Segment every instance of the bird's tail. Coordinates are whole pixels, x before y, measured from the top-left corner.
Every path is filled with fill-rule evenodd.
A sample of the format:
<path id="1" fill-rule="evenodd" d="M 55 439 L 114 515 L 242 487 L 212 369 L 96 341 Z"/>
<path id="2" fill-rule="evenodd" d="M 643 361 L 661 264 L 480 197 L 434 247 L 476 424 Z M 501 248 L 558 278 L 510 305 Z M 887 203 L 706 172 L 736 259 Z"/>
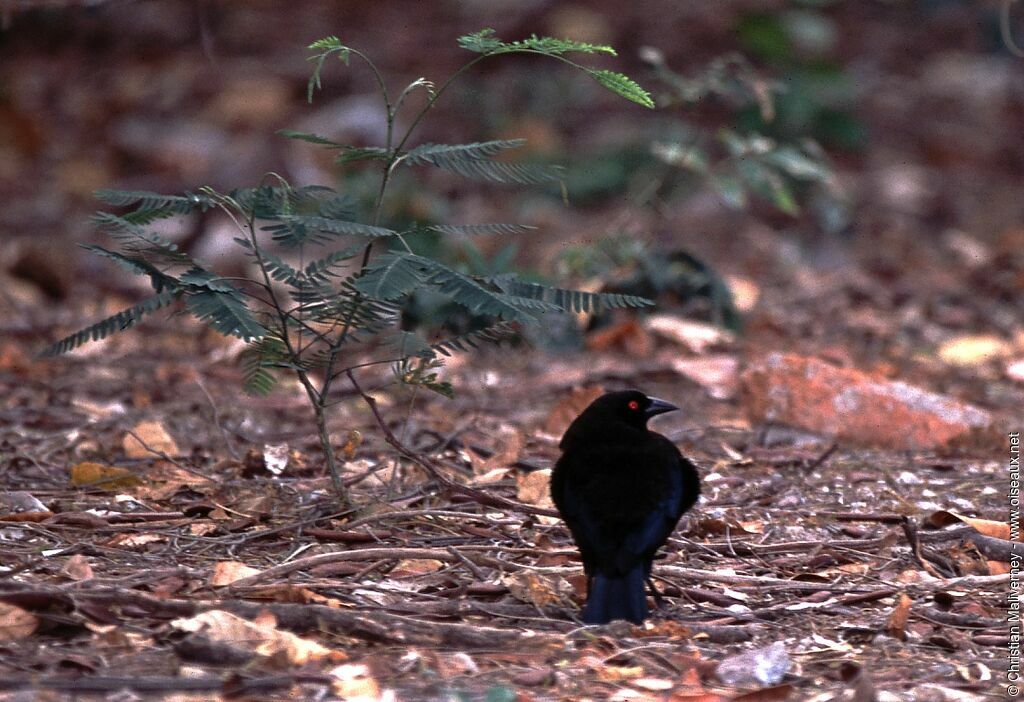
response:
<path id="1" fill-rule="evenodd" d="M 583 621 L 588 624 L 604 624 L 616 619 L 624 619 L 640 625 L 648 614 L 645 589 L 644 564 L 639 564 L 625 574 L 613 574 L 595 573 L 591 582 L 591 586 L 582 615 Z"/>

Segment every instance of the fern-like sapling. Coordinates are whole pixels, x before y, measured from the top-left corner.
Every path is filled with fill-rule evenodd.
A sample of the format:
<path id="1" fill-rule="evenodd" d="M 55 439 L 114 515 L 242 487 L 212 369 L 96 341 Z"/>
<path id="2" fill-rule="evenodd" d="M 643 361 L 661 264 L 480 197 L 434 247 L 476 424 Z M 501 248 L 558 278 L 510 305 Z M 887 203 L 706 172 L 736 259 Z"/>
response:
<path id="1" fill-rule="evenodd" d="M 525 143 L 519 139 L 462 144 L 408 144 L 419 124 L 453 81 L 483 59 L 503 54 L 536 54 L 556 59 L 586 73 L 602 86 L 627 99 L 651 108 L 651 98 L 637 83 L 621 73 L 583 66 L 568 56 L 576 54 L 615 54 L 610 47 L 536 36 L 518 42 L 504 43 L 488 29 L 458 39 L 461 47 L 478 54 L 438 87 L 424 78 L 411 82 L 393 100 L 377 67 L 365 54 L 332 36 L 311 44 L 315 66 L 309 85 L 309 99 L 320 85 L 325 61 L 334 56 L 347 65 L 354 56 L 367 64 L 380 87 L 387 138 L 382 146 L 357 147 L 312 134 L 287 131 L 282 134 L 336 150 L 338 166 L 379 165 L 379 191 L 370 214 L 362 218 L 352 198 L 323 186 L 293 186 L 277 174 L 269 174 L 258 186 L 221 193 L 207 187 L 177 197 L 145 192 L 101 191 L 98 195 L 106 204 L 128 210 L 125 214 L 98 213 L 96 223 L 118 246 L 114 249 L 91 245 L 86 248 L 151 281 L 153 295 L 119 313 L 69 335 L 43 352 L 57 355 L 135 325 L 143 316 L 176 304 L 217 331 L 248 342 L 241 358 L 247 392 L 269 393 L 280 373 L 293 373 L 309 398 L 329 473 L 343 508 L 352 504 L 338 470 L 327 426 L 332 386 L 344 377 L 378 410 L 357 384 L 354 370 L 370 365 L 391 364 L 397 381 L 450 396 L 453 390 L 436 372 L 443 356 L 511 336 L 518 325 L 535 323 L 547 312 L 589 311 L 602 307 L 640 307 L 650 303 L 644 298 L 550 287 L 518 280 L 513 273 L 473 277 L 413 251 L 407 241 L 423 230 L 390 228 L 380 221 L 391 178 L 398 168 L 430 167 L 489 182 L 531 184 L 559 180 L 560 170 L 553 166 L 511 162 L 497 158 Z M 235 242 L 251 260 L 254 274 L 243 279 L 221 276 L 148 227 L 158 220 L 213 209 L 223 211 L 239 229 Z M 416 289 L 430 287 L 470 313 L 490 320 L 489 327 L 433 343 L 399 327 L 401 305 Z M 518 234 L 532 227 L 503 223 L 435 224 L 432 235 Z M 426 93 L 425 104 L 413 111 L 409 128 L 396 134 L 396 118 L 416 91 Z M 380 240 L 389 247 L 373 247 Z"/>

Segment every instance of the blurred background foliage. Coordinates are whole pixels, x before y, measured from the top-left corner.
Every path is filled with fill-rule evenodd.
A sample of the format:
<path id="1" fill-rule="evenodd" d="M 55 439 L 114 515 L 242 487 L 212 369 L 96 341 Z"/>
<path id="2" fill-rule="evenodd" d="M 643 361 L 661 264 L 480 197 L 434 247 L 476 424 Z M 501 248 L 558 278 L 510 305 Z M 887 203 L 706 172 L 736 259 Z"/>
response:
<path id="1" fill-rule="evenodd" d="M 365 212 L 377 180 L 369 172 L 340 168 L 316 148 L 273 135 L 280 128 L 301 129 L 359 145 L 378 145 L 383 139 L 368 75 L 334 66 L 314 104 L 305 105 L 305 43 L 330 32 L 374 52 L 397 86 L 420 76 L 442 81 L 462 58 L 451 37 L 489 25 L 508 38 L 538 33 L 616 46 L 621 67 L 653 92 L 659 109 L 649 111 L 613 100 L 591 82 L 528 57 L 471 71 L 426 126 L 422 141 L 468 141 L 526 136 L 526 160 L 567 164 L 564 184 L 512 191 L 433 175 L 428 188 L 398 177 L 384 218 L 394 227 L 455 221 L 522 221 L 539 227 L 514 245 L 508 238 L 423 238 L 420 251 L 480 275 L 510 266 L 539 281 L 568 276 L 573 284 L 654 295 L 690 314 L 739 329 L 741 313 L 732 298 L 736 280 L 754 281 L 756 288 L 799 283 L 799 265 L 841 268 L 857 258 L 880 284 L 893 285 L 915 260 L 918 273 L 937 270 L 950 257 L 950 234 L 962 233 L 999 249 L 1013 246 L 1024 209 L 1020 188 L 1024 144 L 1014 119 L 1022 103 L 1016 63 L 999 38 L 999 2 L 973 3 L 951 0 L 845 3 L 827 0 L 606 3 L 519 2 L 333 3 L 308 0 L 230 4 L 204 1 L 110 0 L 5 9 L 0 37 L 0 190 L 7 204 L 0 212 L 0 270 L 5 278 L 5 303 L 21 310 L 41 293 L 51 300 L 78 298 L 84 287 L 131 295 L 132 282 L 107 275 L 65 243 L 96 240 L 88 222 L 94 189 L 114 187 L 177 192 L 207 184 L 227 190 L 275 169 L 294 183 L 323 183 L 344 189 Z M 201 213 L 164 232 L 198 257 L 224 257 L 225 221 Z M 407 310 L 408 324 L 429 326 L 445 315 L 424 298 Z M 998 269 L 986 280 L 1012 278 Z"/>

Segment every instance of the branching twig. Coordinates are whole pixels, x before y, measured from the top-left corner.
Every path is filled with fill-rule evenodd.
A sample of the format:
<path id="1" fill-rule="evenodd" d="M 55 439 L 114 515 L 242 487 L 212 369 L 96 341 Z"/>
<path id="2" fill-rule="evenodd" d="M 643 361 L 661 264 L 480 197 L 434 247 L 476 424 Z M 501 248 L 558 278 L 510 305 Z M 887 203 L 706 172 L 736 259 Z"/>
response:
<path id="1" fill-rule="evenodd" d="M 506 499 L 456 482 L 446 477 L 432 461 L 404 445 L 393 433 L 381 414 L 376 400 L 362 389 L 351 369 L 345 372 L 353 386 L 370 408 L 373 415 L 384 436 L 386 442 L 402 455 L 420 466 L 437 482 L 446 490 L 467 496 L 480 504 L 508 509 L 526 513 L 548 516 L 558 516 L 556 511 Z"/>
<path id="2" fill-rule="evenodd" d="M 241 460 L 241 457 L 231 442 L 227 432 L 221 422 L 219 411 L 216 404 L 201 378 L 197 377 L 195 382 L 206 398 L 211 408 L 214 423 L 217 427 L 221 434 L 225 445 L 229 453 L 236 460 Z"/>
<path id="3" fill-rule="evenodd" d="M 179 468 L 187 472 L 209 481 L 214 480 L 210 476 L 203 473 L 182 463 L 163 451 L 154 449 L 133 430 L 128 430 L 127 434 L 131 436 L 142 446 L 144 450 L 163 460 L 167 461 Z"/>

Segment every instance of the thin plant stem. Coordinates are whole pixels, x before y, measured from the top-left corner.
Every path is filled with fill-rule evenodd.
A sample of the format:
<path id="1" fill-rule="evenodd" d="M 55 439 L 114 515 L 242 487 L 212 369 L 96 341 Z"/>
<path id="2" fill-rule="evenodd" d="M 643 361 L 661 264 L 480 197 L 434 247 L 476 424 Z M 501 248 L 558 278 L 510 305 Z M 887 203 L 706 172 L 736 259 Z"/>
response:
<path id="1" fill-rule="evenodd" d="M 327 429 L 324 400 L 326 395 L 317 391 L 305 369 L 296 364 L 295 371 L 296 376 L 305 391 L 313 409 L 321 446 L 340 505 L 345 509 L 351 508 L 351 500 L 347 489 L 341 479 Z M 248 214 L 245 226 L 241 226 L 232 213 L 227 213 L 248 237 L 261 274 L 263 278 L 263 286 L 268 292 L 270 304 L 277 318 L 279 332 L 290 358 L 297 360 L 301 358 L 301 352 L 295 348 L 288 330 L 288 315 L 274 290 L 255 230 L 256 211 L 254 206 Z M 230 202 L 238 212 L 245 214 L 240 205 L 236 202 L 227 198 L 221 198 L 220 206 L 227 211 L 226 202 Z"/>

